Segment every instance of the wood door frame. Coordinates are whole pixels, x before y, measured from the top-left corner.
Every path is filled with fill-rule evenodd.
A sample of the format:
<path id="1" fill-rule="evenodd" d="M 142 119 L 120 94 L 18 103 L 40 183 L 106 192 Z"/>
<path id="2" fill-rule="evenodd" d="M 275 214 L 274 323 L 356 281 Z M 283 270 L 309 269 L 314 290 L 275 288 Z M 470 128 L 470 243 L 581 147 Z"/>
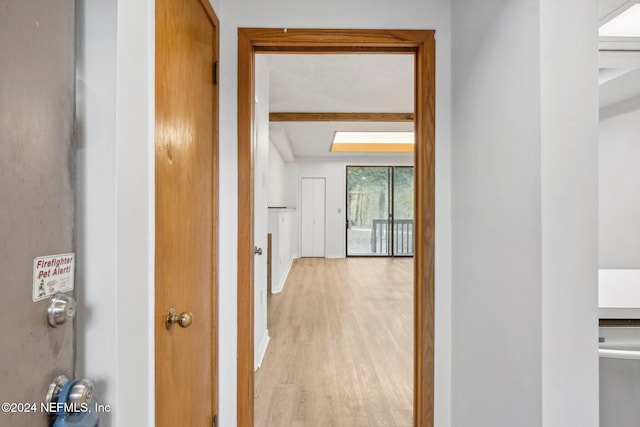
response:
<path id="1" fill-rule="evenodd" d="M 212 92 L 214 115 L 211 119 L 213 137 L 212 144 L 212 186 L 211 190 L 214 196 L 211 201 L 212 205 L 212 216 L 213 222 L 211 240 L 211 250 L 213 258 L 212 265 L 211 314 L 214 327 L 212 331 L 211 363 L 213 400 L 212 409 L 215 418 L 218 413 L 218 343 L 218 263 L 219 207 L 218 199 L 219 193 L 219 111 L 219 85 L 218 76 L 212 74 L 213 81 Z M 201 5 L 211 22 L 214 34 L 213 51 L 214 72 L 218 70 L 218 66 L 220 55 L 220 22 L 213 8 L 208 0 L 192 0 L 197 2 Z M 156 308 L 156 315 L 165 318 L 166 314 L 162 312 L 158 313 Z M 154 388 L 154 398 L 158 392 L 157 384 Z M 154 333 L 154 350 L 155 348 L 155 337 L 157 329 Z M 156 287 L 154 281 L 154 292 L 157 292 Z M 154 359 L 160 356 L 156 353 Z M 154 73 L 156 68 L 154 64 Z"/>
<path id="2" fill-rule="evenodd" d="M 256 53 L 296 53 L 300 54 L 351 53 L 413 54 L 415 58 L 415 149 L 414 156 L 415 190 L 414 269 L 414 426 L 433 427 L 434 417 L 434 307 L 435 190 L 435 30 L 367 30 L 238 28 L 238 267 L 237 406 L 237 426 L 252 427 L 254 420 L 254 379 L 253 362 L 254 354 L 253 223 L 253 159 L 252 140 L 254 121 L 254 58 Z"/>

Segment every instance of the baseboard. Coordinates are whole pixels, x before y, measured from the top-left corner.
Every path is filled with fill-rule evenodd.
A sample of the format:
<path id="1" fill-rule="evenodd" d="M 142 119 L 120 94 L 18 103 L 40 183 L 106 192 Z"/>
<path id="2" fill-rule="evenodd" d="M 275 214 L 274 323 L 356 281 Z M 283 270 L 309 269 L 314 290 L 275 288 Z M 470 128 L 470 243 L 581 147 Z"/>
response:
<path id="1" fill-rule="evenodd" d="M 282 292 L 287 278 L 290 272 L 293 262 L 295 258 L 293 256 L 289 261 L 284 273 L 282 276 L 280 281 L 276 287 L 272 287 L 272 293 L 278 293 Z"/>
<path id="2" fill-rule="evenodd" d="M 270 338 L 268 330 L 266 330 L 260 345 L 258 354 L 259 356 L 255 367 L 254 368 L 254 372 L 258 370 L 260 367 L 262 363 L 267 350 L 268 345 L 270 341 Z"/>

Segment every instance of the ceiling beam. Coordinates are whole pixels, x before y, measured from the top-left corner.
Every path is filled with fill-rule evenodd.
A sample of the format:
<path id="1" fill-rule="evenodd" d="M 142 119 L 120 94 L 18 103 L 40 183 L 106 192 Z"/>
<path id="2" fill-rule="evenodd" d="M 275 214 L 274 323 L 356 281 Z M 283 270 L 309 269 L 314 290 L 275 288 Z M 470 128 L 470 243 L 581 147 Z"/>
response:
<path id="1" fill-rule="evenodd" d="M 358 122 L 414 122 L 414 113 L 340 113 L 334 112 L 328 113 L 292 112 L 271 112 L 268 119 L 272 122 L 331 122 L 335 121 Z"/>

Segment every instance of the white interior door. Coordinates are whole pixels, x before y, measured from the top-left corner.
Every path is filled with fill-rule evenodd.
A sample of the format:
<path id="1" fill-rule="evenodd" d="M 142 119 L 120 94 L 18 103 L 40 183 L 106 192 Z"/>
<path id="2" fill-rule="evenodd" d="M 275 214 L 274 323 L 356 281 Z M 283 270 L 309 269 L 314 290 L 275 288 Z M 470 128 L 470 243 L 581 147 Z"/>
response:
<path id="1" fill-rule="evenodd" d="M 325 257 L 325 178 L 302 178 L 301 183 L 301 257 Z"/>
<path id="2" fill-rule="evenodd" d="M 303 178 L 301 181 L 301 224 L 300 228 L 301 238 L 301 257 L 311 257 L 313 252 L 313 233 L 309 232 L 312 230 L 314 217 L 313 212 L 313 194 L 314 188 L 312 179 Z"/>
<path id="3" fill-rule="evenodd" d="M 269 129 L 269 109 L 268 102 L 269 96 L 268 67 L 263 56 L 257 56 L 255 66 L 255 128 L 254 141 L 254 242 L 255 249 L 254 263 L 254 369 L 258 370 L 269 339 L 267 327 L 267 244 L 268 224 L 268 184 L 267 179 L 268 171 Z"/>
<path id="4" fill-rule="evenodd" d="M 314 218 L 312 231 L 313 235 L 313 242 L 312 257 L 325 257 L 325 179 L 314 179 L 313 182 Z"/>

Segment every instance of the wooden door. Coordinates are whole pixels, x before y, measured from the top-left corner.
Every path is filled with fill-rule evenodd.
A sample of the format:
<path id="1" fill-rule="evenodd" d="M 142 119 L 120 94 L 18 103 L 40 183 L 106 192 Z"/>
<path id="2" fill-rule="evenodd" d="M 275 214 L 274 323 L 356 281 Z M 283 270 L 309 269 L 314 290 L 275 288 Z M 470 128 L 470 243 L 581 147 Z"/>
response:
<path id="1" fill-rule="evenodd" d="M 217 231 L 218 95 L 215 73 L 218 50 L 218 21 L 207 0 L 156 0 L 156 131 L 155 163 L 156 171 L 155 336 L 156 426 L 211 426 L 217 404 L 217 313 L 216 288 L 217 267 L 216 238 Z M 177 314 L 192 313 L 191 325 L 176 323 L 168 330 L 167 315 L 170 308 L 175 308 Z"/>
<path id="2" fill-rule="evenodd" d="M 75 4 L 73 0 L 50 1 L 46 0 L 10 0 L 0 2 L 0 242 L 0 269 L 2 276 L 0 291 L 1 332 L 3 349 L 0 353 L 0 401 L 9 404 L 0 414 L 0 426 L 47 426 L 48 418 L 40 406 L 51 382 L 61 373 L 74 378 L 74 321 L 55 328 L 49 326 L 46 315 L 52 288 L 48 285 L 55 283 L 55 271 L 48 279 L 42 290 L 47 297 L 34 302 L 32 293 L 34 258 L 47 255 L 66 254 L 74 251 L 75 179 L 74 108 L 74 60 Z"/>

